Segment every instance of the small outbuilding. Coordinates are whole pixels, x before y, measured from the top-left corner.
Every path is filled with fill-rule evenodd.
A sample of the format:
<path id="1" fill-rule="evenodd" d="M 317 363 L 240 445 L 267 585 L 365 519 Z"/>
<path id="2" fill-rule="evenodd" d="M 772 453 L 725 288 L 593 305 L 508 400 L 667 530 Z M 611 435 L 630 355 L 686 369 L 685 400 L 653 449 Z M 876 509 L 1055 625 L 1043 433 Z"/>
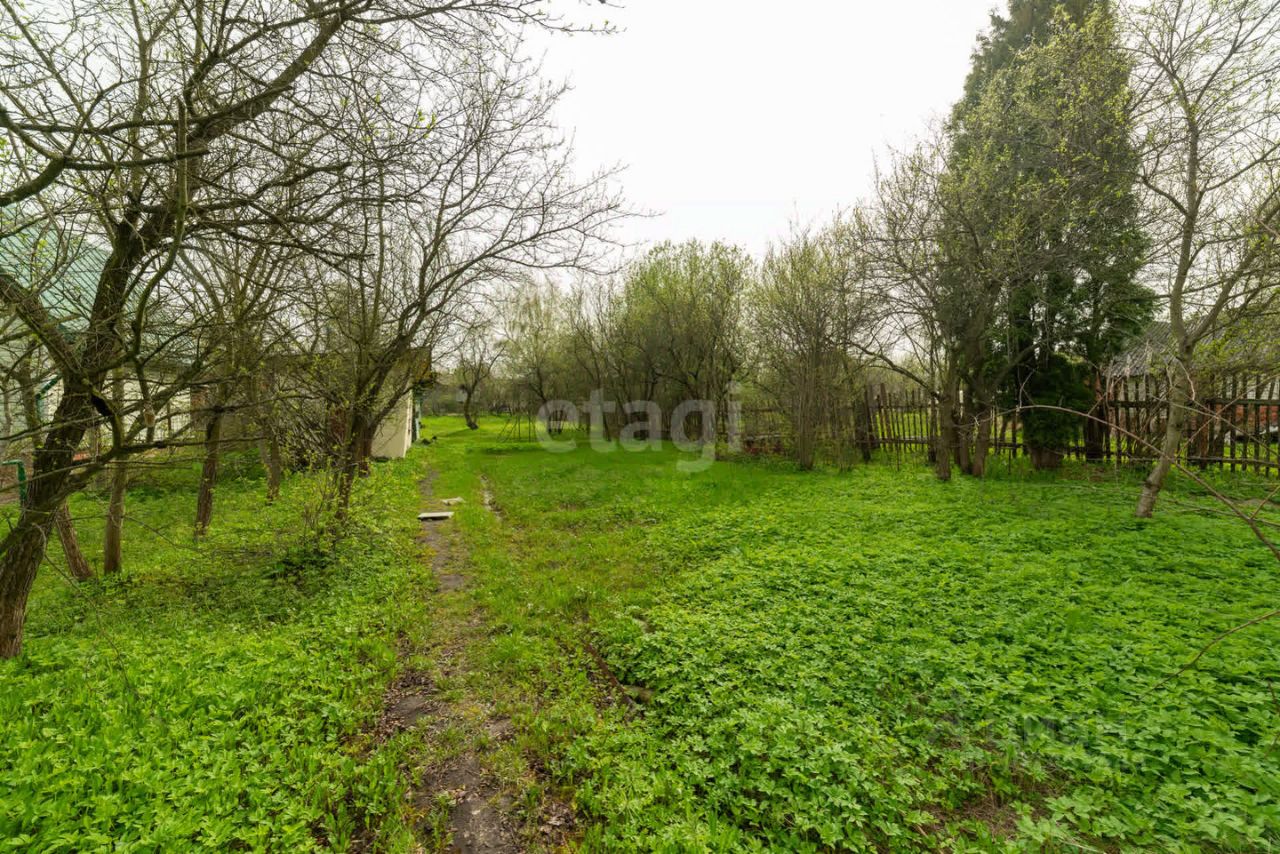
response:
<path id="1" fill-rule="evenodd" d="M 416 429 L 415 406 L 416 394 L 410 393 L 404 395 L 391 412 L 384 418 L 375 435 L 371 452 L 374 458 L 393 459 L 400 459 L 406 456 L 416 437 Z"/>

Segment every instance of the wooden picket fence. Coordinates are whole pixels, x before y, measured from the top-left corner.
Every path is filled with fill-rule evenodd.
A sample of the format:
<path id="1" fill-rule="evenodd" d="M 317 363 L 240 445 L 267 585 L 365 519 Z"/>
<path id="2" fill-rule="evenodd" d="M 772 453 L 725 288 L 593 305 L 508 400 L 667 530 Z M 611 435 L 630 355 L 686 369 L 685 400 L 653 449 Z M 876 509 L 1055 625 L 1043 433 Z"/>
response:
<path id="1" fill-rule="evenodd" d="M 1181 455 L 1182 462 L 1204 469 L 1280 474 L 1280 375 L 1231 375 L 1204 377 L 1196 383 Z M 1063 449 L 1065 458 L 1122 464 L 1150 463 L 1163 438 L 1169 410 L 1168 381 L 1160 375 L 1111 378 L 1100 392 L 1091 418 L 1079 417 L 1073 437 Z M 922 389 L 893 389 L 880 385 L 864 389 L 851 404 L 831 414 L 821 436 L 826 446 L 865 447 L 899 456 L 927 456 L 936 445 L 939 421 L 936 402 Z M 740 429 L 748 450 L 782 452 L 790 443 L 790 424 L 782 411 L 765 408 L 743 408 Z M 1009 458 L 1029 454 L 1022 437 L 1021 412 L 992 410 L 992 454 Z"/>

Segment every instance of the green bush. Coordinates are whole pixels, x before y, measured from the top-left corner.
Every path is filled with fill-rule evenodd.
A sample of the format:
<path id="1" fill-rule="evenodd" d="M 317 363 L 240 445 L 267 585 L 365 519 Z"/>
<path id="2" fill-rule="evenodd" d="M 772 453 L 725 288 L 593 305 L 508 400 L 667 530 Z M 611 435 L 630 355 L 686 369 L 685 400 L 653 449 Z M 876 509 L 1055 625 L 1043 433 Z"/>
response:
<path id="1" fill-rule="evenodd" d="M 1024 439 L 1028 447 L 1060 453 L 1072 444 L 1082 424 L 1082 416 L 1072 413 L 1089 411 L 1094 403 L 1094 396 L 1089 386 L 1090 372 L 1088 366 L 1071 360 L 1060 354 L 1053 354 L 1046 365 L 1037 368 L 1031 375 L 1022 391 L 1021 404 L 1030 407 L 1024 410 L 1022 418 Z M 1055 408 L 1039 409 L 1038 406 Z"/>

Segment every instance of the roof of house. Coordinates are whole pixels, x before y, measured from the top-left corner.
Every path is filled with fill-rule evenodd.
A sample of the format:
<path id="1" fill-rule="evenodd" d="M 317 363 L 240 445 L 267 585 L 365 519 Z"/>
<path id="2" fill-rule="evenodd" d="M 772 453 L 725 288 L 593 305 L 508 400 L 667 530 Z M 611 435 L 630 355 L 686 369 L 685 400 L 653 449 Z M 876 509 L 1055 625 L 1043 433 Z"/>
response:
<path id="1" fill-rule="evenodd" d="M 1280 373 L 1280 312 L 1254 312 L 1221 323 L 1202 340 L 1195 352 L 1194 365 L 1196 371 Z M 1136 343 L 1111 361 L 1107 368 L 1106 374 L 1112 378 L 1141 376 L 1163 370 L 1172 358 L 1174 344 L 1171 325 L 1166 321 L 1151 323 Z"/>
<path id="2" fill-rule="evenodd" d="M 1154 369 L 1167 363 L 1172 351 L 1173 340 L 1171 326 L 1168 322 L 1158 321 L 1150 323 L 1134 344 L 1111 360 L 1106 369 L 1106 375 L 1113 378 L 1133 376 L 1141 376 L 1151 373 Z"/>
<path id="3" fill-rule="evenodd" d="M 29 228 L 0 238 L 0 268 L 17 280 L 19 284 L 38 293 L 42 304 L 59 326 L 68 331 L 77 331 L 85 325 L 91 310 L 101 272 L 110 254 L 81 237 L 70 237 Z"/>
<path id="4" fill-rule="evenodd" d="M 64 333 L 73 338 L 87 327 L 96 297 L 101 274 L 110 257 L 109 252 L 88 238 L 33 227 L 0 237 L 0 269 L 17 279 L 19 284 L 38 293 L 41 302 L 51 318 Z M 191 336 L 182 334 L 188 325 L 182 307 L 158 302 L 148 308 L 143 340 L 151 358 L 161 357 L 158 364 L 173 364 L 191 361 L 198 344 Z M 183 274 L 178 267 L 167 273 L 166 278 L 177 287 L 183 286 Z M 141 289 L 134 289 L 128 303 L 134 306 L 140 297 Z"/>

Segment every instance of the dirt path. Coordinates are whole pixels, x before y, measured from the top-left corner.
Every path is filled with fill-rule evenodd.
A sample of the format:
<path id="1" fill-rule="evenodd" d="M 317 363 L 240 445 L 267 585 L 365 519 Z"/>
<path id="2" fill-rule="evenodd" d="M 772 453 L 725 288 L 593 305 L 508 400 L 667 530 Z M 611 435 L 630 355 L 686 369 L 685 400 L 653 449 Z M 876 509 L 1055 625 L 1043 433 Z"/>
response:
<path id="1" fill-rule="evenodd" d="M 422 739 L 417 767 L 410 769 L 411 799 L 415 814 L 421 817 L 417 831 L 422 850 L 486 854 L 564 849 L 574 823 L 568 805 L 545 798 L 518 811 L 511 793 L 493 773 L 500 751 L 510 747 L 513 731 L 510 721 L 498 714 L 477 687 L 469 662 L 471 646 L 487 637 L 489 628 L 469 590 L 472 580 L 463 543 L 453 521 L 423 522 L 418 541 L 436 579 L 428 641 L 423 648 L 400 650 L 407 665 L 400 678 L 388 689 L 377 734 L 382 739 L 413 728 Z M 434 474 L 420 481 L 421 511 L 448 510 L 434 490 Z M 497 512 L 486 491 L 483 506 L 490 512 Z"/>
<path id="2" fill-rule="evenodd" d="M 373 735 L 379 742 L 412 729 L 414 762 L 406 770 L 420 851 L 453 851 L 464 854 L 512 854 L 517 852 L 570 850 L 576 823 L 570 805 L 549 792 L 539 768 L 529 768 L 513 742 L 513 724 L 494 708 L 493 685 L 475 663 L 478 650 L 493 630 L 475 598 L 465 544 L 453 520 L 422 522 L 418 542 L 435 578 L 425 639 L 403 641 L 400 653 L 404 670 L 383 697 L 383 712 Z M 419 483 L 421 498 L 419 511 L 461 510 L 442 501 L 448 495 L 436 495 L 434 471 Z M 479 504 L 488 512 L 503 516 L 485 483 Z"/>
<path id="3" fill-rule="evenodd" d="M 465 683 L 465 647 L 483 627 L 480 618 L 461 601 L 471 580 L 457 533 L 450 521 L 423 522 L 418 542 L 425 547 L 437 584 L 432 646 L 426 653 L 433 672 L 407 674 L 398 684 L 401 689 L 386 709 L 399 726 L 425 726 L 429 748 L 427 762 L 415 775 L 414 806 L 426 819 L 420 833 L 426 848 L 468 854 L 505 854 L 527 850 L 520 842 L 519 823 L 510 815 L 511 801 L 486 768 L 485 749 L 510 737 L 510 726 L 456 687 Z M 421 480 L 422 511 L 448 509 L 434 496 L 433 475 Z"/>

